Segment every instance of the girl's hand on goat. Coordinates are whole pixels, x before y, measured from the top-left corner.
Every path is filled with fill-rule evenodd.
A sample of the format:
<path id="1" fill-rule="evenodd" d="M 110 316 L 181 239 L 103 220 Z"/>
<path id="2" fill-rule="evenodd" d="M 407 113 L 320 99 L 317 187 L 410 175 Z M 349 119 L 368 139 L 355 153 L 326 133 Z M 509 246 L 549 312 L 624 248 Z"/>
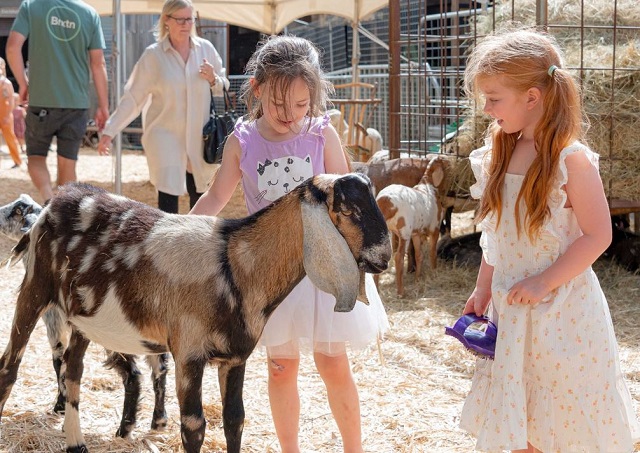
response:
<path id="1" fill-rule="evenodd" d="M 549 294 L 551 290 L 541 275 L 536 275 L 524 279 L 511 287 L 507 296 L 507 302 L 509 305 L 518 304 L 536 305 L 541 302 L 546 302 L 545 297 Z"/>
<path id="2" fill-rule="evenodd" d="M 485 312 L 491 300 L 491 291 L 490 287 L 486 288 L 476 286 L 473 291 L 471 295 L 467 301 L 464 309 L 462 314 L 474 313 L 478 316 L 482 316 Z"/>

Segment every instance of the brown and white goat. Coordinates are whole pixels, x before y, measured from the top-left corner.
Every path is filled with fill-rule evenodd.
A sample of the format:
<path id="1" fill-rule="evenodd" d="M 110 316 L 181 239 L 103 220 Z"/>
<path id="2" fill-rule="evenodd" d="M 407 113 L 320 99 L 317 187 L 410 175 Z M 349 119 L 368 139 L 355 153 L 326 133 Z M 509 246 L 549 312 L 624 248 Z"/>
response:
<path id="1" fill-rule="evenodd" d="M 311 178 L 267 208 L 240 220 L 201 216 L 167 214 L 143 204 L 82 184 L 65 185 L 14 249 L 16 259 L 28 249 L 29 259 L 17 304 L 9 343 L 0 361 L 0 416 L 15 381 L 26 345 L 38 318 L 52 305 L 61 308 L 74 329 L 65 355 L 67 398 L 64 427 L 68 452 L 87 452 L 79 423 L 79 393 L 84 354 L 90 340 L 111 350 L 129 354 L 156 354 L 171 352 L 175 362 L 177 394 L 180 408 L 182 443 L 188 453 L 200 452 L 206 430 L 200 395 L 205 364 L 217 364 L 222 400 L 222 417 L 228 452 L 239 453 L 244 419 L 242 393 L 246 361 L 256 345 L 269 316 L 306 274 L 321 289 L 336 296 L 335 311 L 350 311 L 354 306 L 366 272 L 384 271 L 391 254 L 388 229 L 373 196 L 370 181 L 359 175 L 322 175 Z"/>
<path id="2" fill-rule="evenodd" d="M 125 392 L 124 406 L 120 426 L 115 434 L 120 437 L 128 437 L 135 426 L 137 418 L 137 412 L 141 386 L 141 379 L 135 356 L 117 353 L 110 353 L 105 363 L 107 367 L 115 369 L 123 381 Z M 63 413 L 65 409 L 65 391 L 63 367 L 63 355 L 68 343 L 70 328 L 61 310 L 55 306 L 44 312 L 43 319 L 52 352 L 52 359 L 58 385 L 58 392 L 53 413 Z M 16 200 L 0 208 L 0 232 L 14 241 L 18 242 L 37 220 L 43 208 L 27 194 L 21 194 Z M 166 377 L 168 357 L 166 353 L 161 355 L 147 356 L 147 360 L 152 370 L 152 379 L 155 396 L 155 405 L 151 425 L 152 429 L 161 429 L 166 426 L 167 420 L 164 403 L 165 399 Z M 28 261 L 28 253 L 23 255 L 24 262 Z"/>
<path id="3" fill-rule="evenodd" d="M 421 246 L 423 237 L 428 238 L 430 245 L 430 263 L 432 268 L 436 268 L 437 262 L 436 250 L 443 213 L 442 195 L 438 193 L 444 180 L 446 161 L 441 156 L 431 160 L 419 184 L 412 187 L 396 184 L 389 185 L 378 193 L 376 200 L 382 212 L 390 232 L 399 239 L 395 257 L 397 294 L 401 297 L 404 293 L 403 278 L 405 256 L 410 240 L 415 250 L 416 266 L 416 278 L 420 278 L 421 272 L 423 255 Z"/>

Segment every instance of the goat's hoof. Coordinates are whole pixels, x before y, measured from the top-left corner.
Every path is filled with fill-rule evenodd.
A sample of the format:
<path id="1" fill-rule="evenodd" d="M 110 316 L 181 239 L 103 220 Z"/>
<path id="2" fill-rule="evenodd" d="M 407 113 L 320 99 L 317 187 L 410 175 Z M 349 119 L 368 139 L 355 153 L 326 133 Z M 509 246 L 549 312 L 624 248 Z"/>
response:
<path id="1" fill-rule="evenodd" d="M 135 424 L 124 425 L 124 424 L 120 426 L 116 432 L 116 437 L 124 438 L 128 438 L 130 435 L 135 426 Z"/>
<path id="2" fill-rule="evenodd" d="M 151 429 L 153 430 L 162 431 L 166 428 L 168 421 L 168 419 L 166 415 L 159 418 L 153 419 L 151 423 Z"/>
<path id="3" fill-rule="evenodd" d="M 89 451 L 85 445 L 79 445 L 81 446 L 67 447 L 66 452 L 67 453 L 89 453 Z"/>
<path id="4" fill-rule="evenodd" d="M 65 411 L 65 401 L 64 397 L 59 397 L 53 409 L 53 413 L 60 415 L 64 415 Z"/>

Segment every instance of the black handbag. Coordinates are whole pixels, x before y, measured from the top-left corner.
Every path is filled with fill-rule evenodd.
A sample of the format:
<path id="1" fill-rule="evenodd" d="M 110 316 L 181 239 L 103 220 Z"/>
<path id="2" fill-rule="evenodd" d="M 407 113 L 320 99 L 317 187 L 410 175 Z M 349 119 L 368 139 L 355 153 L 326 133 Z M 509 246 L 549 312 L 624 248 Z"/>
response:
<path id="1" fill-rule="evenodd" d="M 204 150 L 203 155 L 205 162 L 212 164 L 221 162 L 225 143 L 228 136 L 233 130 L 237 117 L 236 113 L 233 109 L 228 91 L 224 89 L 224 98 L 225 110 L 223 114 L 215 114 L 214 100 L 212 95 L 210 105 L 210 116 L 203 128 L 203 134 Z"/>

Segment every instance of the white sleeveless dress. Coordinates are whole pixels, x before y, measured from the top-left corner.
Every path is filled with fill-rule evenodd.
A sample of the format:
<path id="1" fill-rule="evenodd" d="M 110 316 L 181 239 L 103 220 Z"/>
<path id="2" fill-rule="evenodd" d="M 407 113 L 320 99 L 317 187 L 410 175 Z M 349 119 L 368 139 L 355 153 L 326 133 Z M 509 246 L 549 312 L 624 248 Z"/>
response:
<path id="1" fill-rule="evenodd" d="M 527 448 L 527 442 L 546 453 L 559 452 L 630 452 L 634 450 L 634 441 L 640 438 L 640 428 L 634 412 L 632 398 L 622 376 L 618 356 L 618 349 L 608 305 L 597 278 L 590 266 L 572 280 L 553 291 L 548 300 L 536 306 L 506 304 L 506 297 L 511 286 L 525 277 L 539 273 L 553 263 L 582 234 L 572 208 L 565 208 L 566 194 L 563 188 L 567 181 L 566 156 L 575 152 L 584 152 L 594 166 L 598 167 L 598 156 L 583 145 L 575 143 L 561 152 L 559 173 L 549 203 L 551 217 L 534 244 L 526 234 L 516 235 L 514 208 L 524 175 L 506 174 L 503 192 L 503 212 L 499 226 L 493 217 L 487 217 L 482 223 L 483 234 L 481 239 L 485 260 L 494 267 L 490 315 L 498 326 L 495 361 L 478 359 L 470 393 L 465 402 L 461 419 L 461 427 L 477 437 L 477 450 L 497 451 Z M 478 199 L 485 187 L 491 151 L 486 147 L 472 152 L 470 159 L 477 182 L 472 188 L 472 195 Z"/>

